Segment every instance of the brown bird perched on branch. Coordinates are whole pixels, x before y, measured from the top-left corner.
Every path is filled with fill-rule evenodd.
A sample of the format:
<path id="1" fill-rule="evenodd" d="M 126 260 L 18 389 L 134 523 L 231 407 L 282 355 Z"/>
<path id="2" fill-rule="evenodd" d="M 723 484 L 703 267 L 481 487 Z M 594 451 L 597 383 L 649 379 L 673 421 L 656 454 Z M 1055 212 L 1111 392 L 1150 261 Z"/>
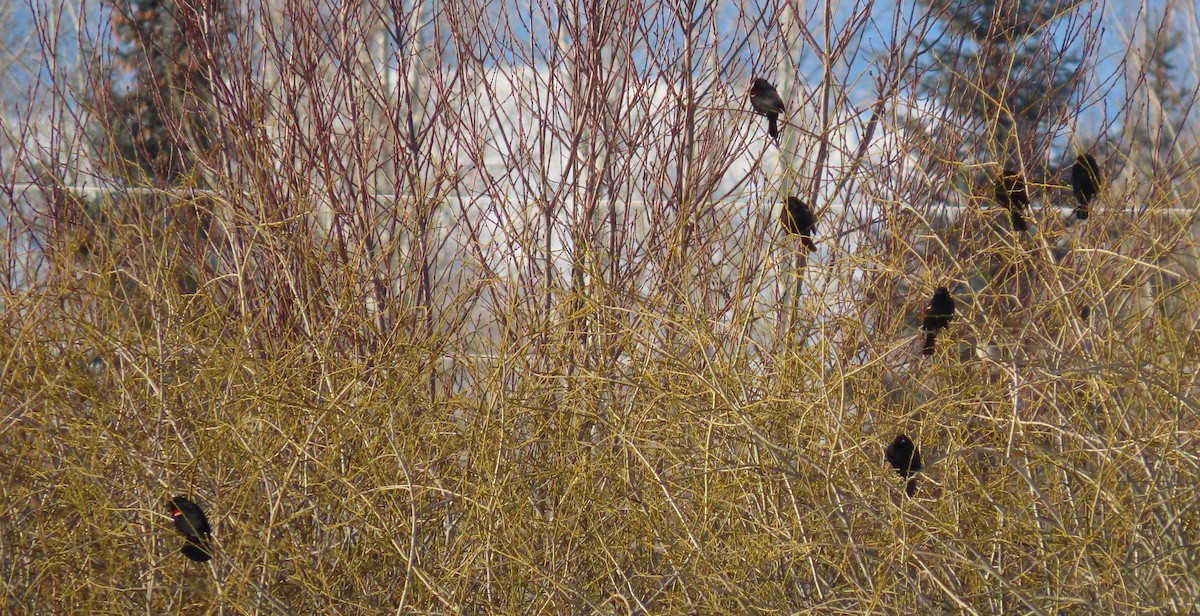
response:
<path id="1" fill-rule="evenodd" d="M 955 309 L 955 301 L 946 287 L 938 287 L 935 292 L 929 304 L 923 319 L 922 329 L 927 332 L 922 352 L 925 355 L 932 355 L 935 347 L 936 334 L 947 327 L 954 317 Z"/>
<path id="2" fill-rule="evenodd" d="M 211 527 L 201 507 L 184 496 L 176 496 L 167 502 L 168 509 L 173 519 L 177 531 L 185 537 L 186 542 L 180 552 L 194 562 L 205 562 L 211 559 L 212 550 L 210 546 L 211 534 Z"/>
<path id="3" fill-rule="evenodd" d="M 904 434 L 899 434 L 885 450 L 885 457 L 887 461 L 901 476 L 906 478 L 906 494 L 910 497 L 915 495 L 917 487 L 915 475 L 923 469 L 920 453 L 915 444 Z"/>
<path id="4" fill-rule="evenodd" d="M 787 112 L 784 104 L 775 87 L 763 78 L 754 78 L 750 88 L 750 101 L 753 109 L 756 113 L 766 116 L 768 120 L 768 135 L 778 144 L 779 131 L 777 122 L 779 114 Z"/>
<path id="5" fill-rule="evenodd" d="M 1031 204 L 1025 182 L 1021 174 L 1007 167 L 1003 173 L 1000 180 L 995 184 L 994 192 L 995 202 L 1009 210 L 1013 229 L 1018 232 L 1023 232 L 1027 230 L 1027 224 L 1024 217 L 1024 210 Z"/>
<path id="6" fill-rule="evenodd" d="M 785 231 L 794 235 L 800 235 L 802 243 L 811 251 L 816 251 L 817 248 L 812 238 L 812 234 L 815 230 L 816 216 L 812 209 L 801 199 L 789 196 L 781 218 L 781 223 Z"/>
<path id="7" fill-rule="evenodd" d="M 1071 180 L 1072 190 L 1078 204 L 1073 213 L 1080 220 L 1086 220 L 1089 216 L 1090 203 L 1098 194 L 1103 177 L 1095 158 L 1089 154 L 1079 154 L 1071 168 Z"/>

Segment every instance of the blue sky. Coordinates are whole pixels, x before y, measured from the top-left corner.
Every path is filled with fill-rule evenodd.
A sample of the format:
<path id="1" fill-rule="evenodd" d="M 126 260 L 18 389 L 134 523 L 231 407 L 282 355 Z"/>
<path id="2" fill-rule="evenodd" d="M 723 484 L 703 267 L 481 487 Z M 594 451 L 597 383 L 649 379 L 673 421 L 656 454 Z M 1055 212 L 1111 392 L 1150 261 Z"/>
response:
<path id="1" fill-rule="evenodd" d="M 1088 95 L 1076 131 L 1091 135 L 1119 121 L 1125 98 L 1124 85 L 1119 73 L 1126 56 L 1125 38 L 1144 25 L 1147 17 L 1138 12 L 1141 5 L 1128 0 L 1106 4 L 1101 1 L 1084 3 L 1075 14 L 1103 16 L 1099 52 L 1093 59 L 1096 68 L 1087 81 Z M 852 16 L 867 10 L 871 18 L 861 26 L 851 54 L 844 55 L 835 70 L 835 79 L 850 86 L 851 102 L 861 108 L 872 102 L 877 55 L 889 46 L 893 21 L 899 8 L 906 29 L 919 19 L 925 8 L 912 2 L 893 3 L 868 0 L 840 0 L 832 4 L 834 37 L 845 34 Z M 752 2 L 746 6 L 750 14 L 740 14 L 734 2 L 720 2 L 717 6 L 715 23 L 721 34 L 716 44 L 725 52 L 733 51 L 720 71 L 719 79 L 738 84 L 753 74 L 775 75 L 774 65 L 782 59 L 774 56 L 783 46 L 780 38 L 782 13 L 774 12 L 781 2 Z M 554 33 L 542 31 L 543 41 L 530 40 L 531 29 L 558 29 L 561 23 L 527 1 L 497 0 L 478 17 L 509 30 L 489 53 L 490 61 L 528 61 L 533 53 L 536 61 L 545 61 Z M 808 0 L 803 20 L 813 36 L 801 44 L 797 60 L 802 80 L 812 87 L 820 83 L 823 67 L 813 45 L 824 46 L 824 3 Z M 682 38 L 673 14 L 661 3 L 646 2 L 647 12 L 645 31 L 649 33 L 643 45 L 682 49 Z M 15 4 L 1 39 L 11 46 L 24 39 L 39 11 L 37 3 Z M 39 72 L 37 57 L 30 62 L 16 63 L 4 77 L 5 87 L 27 91 L 39 77 L 46 77 L 44 66 Z M 71 38 L 72 19 L 66 18 L 59 22 L 64 31 L 59 44 L 60 61 L 69 62 L 79 55 L 79 47 Z M 98 12 L 99 3 L 86 3 L 85 27 L 95 31 L 108 23 Z M 1200 53 L 1194 40 L 1186 40 L 1180 58 L 1196 58 Z M 697 40 L 701 47 L 694 54 L 696 65 L 702 67 L 705 40 Z M 1146 5 L 1152 14 L 1161 16 L 1164 5 L 1158 2 Z M 659 67 L 665 78 L 672 78 L 677 66 Z M 1195 86 L 1194 77 L 1179 85 L 1190 92 Z M 1191 75 L 1190 67 L 1180 66 L 1182 75 Z M 634 61 L 646 61 L 645 53 L 634 57 Z M 710 25 L 702 20 L 697 25 L 701 30 Z M 1156 26 L 1159 17 L 1150 18 Z M 1174 15 L 1178 21 L 1186 16 Z"/>

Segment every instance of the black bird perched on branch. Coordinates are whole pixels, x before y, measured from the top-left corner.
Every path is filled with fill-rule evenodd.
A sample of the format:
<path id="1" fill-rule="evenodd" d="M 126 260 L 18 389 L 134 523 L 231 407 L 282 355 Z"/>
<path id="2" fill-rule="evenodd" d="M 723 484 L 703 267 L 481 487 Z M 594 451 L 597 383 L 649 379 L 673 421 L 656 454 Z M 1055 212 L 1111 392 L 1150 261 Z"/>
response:
<path id="1" fill-rule="evenodd" d="M 995 185 L 994 196 L 997 203 L 1009 210 L 1013 229 L 1018 232 L 1023 232 L 1027 230 L 1027 225 L 1023 214 L 1025 208 L 1029 206 L 1030 201 L 1025 182 L 1021 174 L 1006 167 L 1000 179 Z"/>
<path id="2" fill-rule="evenodd" d="M 817 247 L 813 241 L 812 234 L 815 230 L 816 216 L 812 209 L 801 199 L 789 196 L 786 203 L 786 207 L 782 213 L 781 220 L 782 225 L 786 232 L 795 235 L 800 235 L 803 244 L 811 251 L 816 251 Z"/>
<path id="3" fill-rule="evenodd" d="M 947 327 L 954 316 L 955 310 L 955 301 L 946 287 L 939 287 L 935 291 L 924 316 L 922 328 L 927 332 L 922 352 L 925 355 L 932 355 L 934 351 L 936 334 L 943 329 Z"/>
<path id="4" fill-rule="evenodd" d="M 199 505 L 182 496 L 176 496 L 168 501 L 167 505 L 177 531 L 185 537 L 186 542 L 180 552 L 188 558 L 196 562 L 205 562 L 211 559 L 212 550 L 209 543 L 211 539 L 211 528 L 205 514 Z"/>
<path id="5" fill-rule="evenodd" d="M 768 120 L 768 135 L 778 143 L 778 137 L 779 133 L 777 121 L 779 113 L 785 113 L 786 109 L 782 100 L 775 87 L 763 78 L 754 78 L 750 88 L 750 101 L 753 109 L 756 113 L 766 116 Z"/>
<path id="6" fill-rule="evenodd" d="M 913 442 L 904 434 L 899 434 L 885 450 L 885 457 L 888 463 L 903 477 L 907 479 L 905 492 L 910 497 L 914 496 L 917 488 L 915 474 L 923 469 L 919 451 Z"/>
<path id="7" fill-rule="evenodd" d="M 1071 168 L 1071 183 L 1073 193 L 1079 205 L 1074 211 L 1074 215 L 1080 220 L 1086 220 L 1089 215 L 1089 207 L 1091 202 L 1098 195 L 1103 176 L 1094 157 L 1089 154 L 1079 154 Z"/>

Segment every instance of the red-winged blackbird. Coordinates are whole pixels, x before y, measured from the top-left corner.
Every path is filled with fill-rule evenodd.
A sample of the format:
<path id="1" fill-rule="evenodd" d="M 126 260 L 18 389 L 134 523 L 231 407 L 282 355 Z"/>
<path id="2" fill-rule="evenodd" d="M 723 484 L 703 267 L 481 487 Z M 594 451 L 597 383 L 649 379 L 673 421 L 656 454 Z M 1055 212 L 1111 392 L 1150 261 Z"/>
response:
<path id="1" fill-rule="evenodd" d="M 211 527 L 202 509 L 195 503 L 183 496 L 176 496 L 168 501 L 167 505 L 177 531 L 185 536 L 186 542 L 181 551 L 188 558 L 197 562 L 207 562 L 211 557 L 211 549 L 209 543 L 211 536 Z"/>
<path id="2" fill-rule="evenodd" d="M 797 198 L 789 196 L 781 218 L 781 223 L 785 231 L 794 235 L 800 235 L 803 244 L 811 251 L 816 251 L 817 248 L 812 238 L 812 234 L 816 228 L 816 216 L 812 209 L 803 201 Z"/>
<path id="3" fill-rule="evenodd" d="M 766 116 L 768 120 L 768 135 L 777 142 L 779 133 L 777 121 L 779 114 L 787 112 L 784 104 L 775 87 L 762 78 L 754 78 L 750 90 L 750 101 L 753 109 L 756 113 Z"/>
<path id="4" fill-rule="evenodd" d="M 917 488 L 915 474 L 923 469 L 919 451 L 913 442 L 904 434 L 899 434 L 885 450 L 885 457 L 887 461 L 900 475 L 908 480 L 906 484 L 906 494 L 910 497 L 914 496 Z"/>
<path id="5" fill-rule="evenodd" d="M 925 355 L 932 355 L 934 351 L 936 335 L 939 331 L 947 327 L 954 317 L 955 309 L 955 301 L 946 287 L 939 287 L 935 291 L 924 316 L 922 328 L 927 332 L 922 352 Z"/>
<path id="6" fill-rule="evenodd" d="M 1074 211 L 1074 215 L 1081 220 L 1086 220 L 1089 215 L 1089 207 L 1091 202 L 1098 195 L 1103 176 L 1094 157 L 1089 154 L 1079 154 L 1071 168 L 1071 183 L 1073 193 L 1079 205 Z"/>
<path id="7" fill-rule="evenodd" d="M 1027 231 L 1027 225 L 1023 215 L 1025 208 L 1029 206 L 1030 202 L 1025 182 L 1021 174 L 1006 167 L 1000 179 L 995 185 L 994 196 L 997 203 L 1009 210 L 1013 229 L 1018 232 Z"/>

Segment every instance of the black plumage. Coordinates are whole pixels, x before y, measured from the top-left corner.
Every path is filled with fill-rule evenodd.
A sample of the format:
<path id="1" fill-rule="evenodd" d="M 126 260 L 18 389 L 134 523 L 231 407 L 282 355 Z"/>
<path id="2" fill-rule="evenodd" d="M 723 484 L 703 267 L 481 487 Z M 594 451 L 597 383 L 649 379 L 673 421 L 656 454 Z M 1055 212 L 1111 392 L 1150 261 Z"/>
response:
<path id="1" fill-rule="evenodd" d="M 206 541 L 199 540 L 188 537 L 185 544 L 179 552 L 189 559 L 195 562 L 201 563 L 209 561 L 211 557 Z"/>
<path id="2" fill-rule="evenodd" d="M 817 249 L 811 235 L 816 230 L 816 216 L 812 209 L 801 199 L 789 196 L 781 216 L 781 223 L 786 232 L 795 235 L 800 235 L 802 243 L 812 252 Z"/>
<path id="3" fill-rule="evenodd" d="M 1021 174 L 1011 169 L 1005 169 L 999 181 L 995 184 L 994 191 L 995 202 L 1009 210 L 1013 229 L 1018 232 L 1025 232 L 1028 227 L 1024 217 L 1024 210 L 1029 206 L 1030 201 L 1025 181 Z"/>
<path id="4" fill-rule="evenodd" d="M 915 475 L 923 469 L 920 453 L 915 444 L 904 434 L 899 434 L 885 450 L 885 457 L 888 463 L 903 477 L 907 479 L 906 486 L 906 494 L 911 497 L 915 495 L 917 487 Z"/>
<path id="5" fill-rule="evenodd" d="M 1074 211 L 1074 215 L 1081 220 L 1086 220 L 1089 215 L 1091 202 L 1097 197 L 1103 177 L 1095 158 L 1089 154 L 1079 154 L 1071 168 L 1071 182 L 1072 190 L 1078 205 Z"/>
<path id="6" fill-rule="evenodd" d="M 750 100 L 753 111 L 768 118 L 768 135 L 777 142 L 779 134 L 777 119 L 779 114 L 787 112 L 784 104 L 775 87 L 762 78 L 754 78 L 750 88 Z"/>
<path id="7" fill-rule="evenodd" d="M 206 516 L 200 506 L 183 496 L 176 496 L 168 501 L 167 505 L 177 531 L 185 537 L 186 541 L 180 552 L 195 562 L 205 562 L 210 560 L 212 552 L 210 545 L 211 535 L 211 528 Z"/>
<path id="8" fill-rule="evenodd" d="M 929 304 L 923 319 L 922 329 L 926 332 L 926 336 L 922 352 L 925 355 L 932 355 L 935 347 L 936 334 L 947 327 L 954 317 L 955 311 L 955 301 L 946 287 L 939 287 L 935 292 Z"/>

